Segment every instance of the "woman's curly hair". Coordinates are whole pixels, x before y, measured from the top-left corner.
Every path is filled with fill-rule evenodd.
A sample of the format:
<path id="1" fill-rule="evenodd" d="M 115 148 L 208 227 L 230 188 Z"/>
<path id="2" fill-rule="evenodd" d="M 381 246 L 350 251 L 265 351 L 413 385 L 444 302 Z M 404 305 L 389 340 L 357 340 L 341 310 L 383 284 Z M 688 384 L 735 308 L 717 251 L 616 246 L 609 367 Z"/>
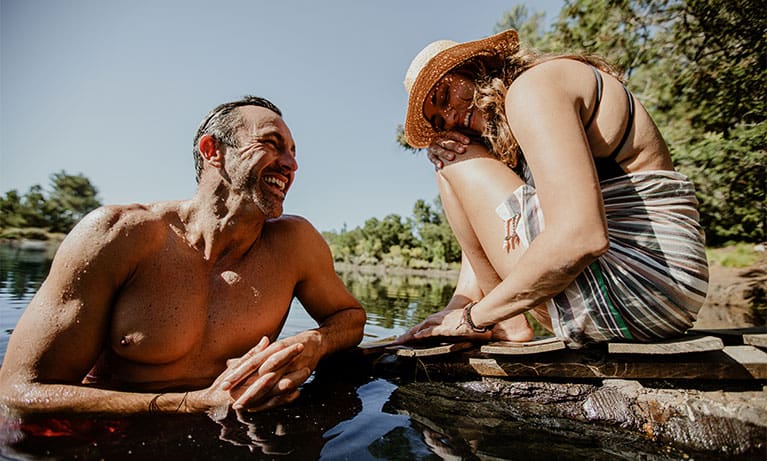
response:
<path id="1" fill-rule="evenodd" d="M 452 72 L 461 74 L 475 81 L 479 90 L 475 92 L 473 105 L 487 115 L 487 122 L 482 137 L 484 143 L 496 157 L 511 168 L 515 170 L 522 154 L 521 150 L 509 127 L 505 111 L 505 100 L 508 87 L 521 73 L 538 64 L 555 59 L 564 58 L 576 60 L 593 66 L 621 80 L 620 73 L 600 57 L 589 55 L 568 54 L 564 55 L 540 54 L 527 50 L 522 50 L 505 56 L 486 56 L 476 57 L 456 68 Z"/>

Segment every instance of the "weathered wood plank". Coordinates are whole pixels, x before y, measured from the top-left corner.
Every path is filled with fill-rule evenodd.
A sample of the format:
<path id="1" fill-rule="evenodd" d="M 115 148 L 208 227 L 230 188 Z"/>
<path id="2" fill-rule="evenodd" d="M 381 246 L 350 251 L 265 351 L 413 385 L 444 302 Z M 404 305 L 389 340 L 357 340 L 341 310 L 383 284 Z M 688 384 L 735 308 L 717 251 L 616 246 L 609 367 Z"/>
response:
<path id="1" fill-rule="evenodd" d="M 743 339 L 745 344 L 750 345 L 761 348 L 767 348 L 767 334 L 744 334 Z"/>
<path id="2" fill-rule="evenodd" d="M 723 352 L 733 359 L 749 371 L 754 378 L 767 379 L 767 353 L 752 346 L 726 346 Z"/>
<path id="3" fill-rule="evenodd" d="M 552 351 L 561 350 L 566 348 L 565 343 L 560 339 L 556 337 L 548 337 L 523 343 L 502 341 L 494 342 L 484 345 L 480 349 L 481 352 L 489 354 L 508 355 L 525 355 L 534 354 Z"/>
<path id="4" fill-rule="evenodd" d="M 751 356 L 734 358 L 740 351 L 730 351 L 726 355 L 725 350 L 683 355 L 639 355 L 623 356 L 607 355 L 597 358 L 568 350 L 554 352 L 555 358 L 551 355 L 541 356 L 520 356 L 507 360 L 500 356 L 494 358 L 477 355 L 468 357 L 468 364 L 473 372 L 487 377 L 585 379 L 596 378 L 601 379 L 612 378 L 635 379 L 675 379 L 738 380 L 767 379 L 767 365 Z M 448 365 L 453 368 L 453 373 L 460 373 L 461 364 Z M 471 373 L 467 369 L 463 373 Z"/>
<path id="5" fill-rule="evenodd" d="M 471 348 L 474 344 L 470 342 L 461 342 L 457 343 L 447 343 L 434 346 L 426 347 L 395 346 L 387 349 L 397 354 L 396 355 L 404 357 L 422 357 L 443 355 Z"/>
<path id="6" fill-rule="evenodd" d="M 721 350 L 724 348 L 723 341 L 719 338 L 711 336 L 704 336 L 702 337 L 687 337 L 679 339 L 649 343 L 634 343 L 612 342 L 608 344 L 608 352 L 611 354 L 632 354 L 655 355 L 683 354 Z"/>
<path id="7" fill-rule="evenodd" d="M 393 346 L 393 342 L 397 339 L 397 336 L 391 336 L 376 340 L 363 343 L 359 344 L 358 349 L 360 349 L 364 355 L 371 354 L 380 353 Z"/>
<path id="8" fill-rule="evenodd" d="M 744 335 L 756 335 L 767 334 L 767 327 L 745 327 L 743 328 L 717 329 L 694 329 L 687 332 L 689 335 L 698 336 L 714 336 L 722 339 L 726 346 L 735 345 L 744 345 Z"/>

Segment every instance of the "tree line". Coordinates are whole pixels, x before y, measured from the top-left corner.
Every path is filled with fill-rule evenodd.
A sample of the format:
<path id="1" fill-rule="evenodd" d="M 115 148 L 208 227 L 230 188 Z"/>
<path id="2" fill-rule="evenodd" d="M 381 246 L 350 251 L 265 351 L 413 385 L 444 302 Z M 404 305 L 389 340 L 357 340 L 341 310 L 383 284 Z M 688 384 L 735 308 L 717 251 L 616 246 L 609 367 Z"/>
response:
<path id="1" fill-rule="evenodd" d="M 403 217 L 392 213 L 382 219 L 370 218 L 363 225 L 350 230 L 345 228 L 340 231 L 327 231 L 322 233 L 330 247 L 335 261 L 357 265 L 376 265 L 381 264 L 391 267 L 404 267 L 416 269 L 448 269 L 452 264 L 460 261 L 461 249 L 451 230 L 443 212 L 439 198 L 430 204 L 420 198 L 415 202 L 412 217 Z"/>
<path id="2" fill-rule="evenodd" d="M 10 190 L 0 197 L 0 237 L 6 238 L 23 237 L 46 239 L 49 233 L 68 233 L 83 216 L 101 205 L 97 190 L 83 174 L 72 175 L 62 171 L 50 175 L 50 187 L 47 191 L 39 185 L 33 185 L 23 196 L 16 190 Z"/>

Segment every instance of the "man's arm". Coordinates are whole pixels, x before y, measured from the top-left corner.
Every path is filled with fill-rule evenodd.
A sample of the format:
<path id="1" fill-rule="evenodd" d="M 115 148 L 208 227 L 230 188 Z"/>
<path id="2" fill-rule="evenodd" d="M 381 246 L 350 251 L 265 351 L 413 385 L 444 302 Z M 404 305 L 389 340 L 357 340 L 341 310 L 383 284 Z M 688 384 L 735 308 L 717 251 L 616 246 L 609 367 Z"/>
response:
<path id="1" fill-rule="evenodd" d="M 318 354 L 320 358 L 337 351 L 355 346 L 362 340 L 366 316 L 365 311 L 347 289 L 335 271 L 331 252 L 323 237 L 307 221 L 302 221 L 302 247 L 305 272 L 295 291 L 296 296 L 307 311 L 319 324 L 319 328 L 301 333 L 295 336 L 313 337 L 319 341 Z"/>
<path id="2" fill-rule="evenodd" d="M 131 270 L 131 253 L 122 253 L 123 244 L 119 235 L 131 210 L 111 207 L 99 209 L 89 215 L 73 229 L 58 249 L 48 276 L 18 322 L 10 339 L 0 376 L 0 389 L 5 404 L 24 412 L 49 411 L 93 411 L 101 409 L 108 411 L 126 404 L 111 393 L 81 385 L 83 379 L 97 360 L 107 336 L 112 298 Z M 140 403 L 146 408 L 148 401 Z"/>
<path id="3" fill-rule="evenodd" d="M 266 400 L 272 396 L 294 395 L 297 389 L 312 373 L 321 359 L 331 353 L 356 346 L 362 339 L 366 315 L 359 303 L 348 291 L 334 270 L 331 252 L 323 237 L 303 218 L 285 216 L 280 219 L 279 234 L 286 239 L 286 247 L 293 256 L 289 259 L 295 262 L 297 278 L 294 293 L 306 310 L 318 323 L 318 327 L 275 342 L 264 353 L 277 352 L 285 348 L 300 346 L 302 352 L 283 368 L 272 366 L 268 359 L 263 366 L 242 359 L 238 368 L 228 374 L 227 380 L 233 385 L 258 376 L 271 376 L 275 385 L 266 393 L 263 387 L 258 390 Z M 242 397 L 232 405 L 235 409 L 246 406 Z M 250 406 L 256 400 L 248 393 L 244 396 L 250 398 Z M 256 391 L 256 387 L 252 385 L 250 393 Z"/>
<path id="4" fill-rule="evenodd" d="M 0 404 L 17 413 L 89 412 L 126 413 L 149 411 L 203 411 L 190 405 L 187 393 L 138 393 L 107 390 L 83 384 L 83 380 L 96 362 L 107 342 L 113 298 L 130 276 L 145 252 L 151 251 L 158 236 L 150 214 L 142 206 L 104 207 L 88 215 L 70 233 L 58 249 L 48 276 L 18 322 L 10 339 L 0 374 Z M 228 393 L 217 393 L 218 402 L 228 402 Z M 206 403 L 215 396 L 208 393 Z"/>

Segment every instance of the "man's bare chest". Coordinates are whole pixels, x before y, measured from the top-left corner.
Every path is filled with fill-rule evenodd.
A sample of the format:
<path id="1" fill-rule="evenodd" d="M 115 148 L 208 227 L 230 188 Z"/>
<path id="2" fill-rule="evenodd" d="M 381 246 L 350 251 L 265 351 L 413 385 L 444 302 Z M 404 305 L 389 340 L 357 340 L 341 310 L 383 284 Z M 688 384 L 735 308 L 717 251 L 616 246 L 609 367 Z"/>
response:
<path id="1" fill-rule="evenodd" d="M 139 268 L 120 290 L 114 302 L 109 341 L 113 350 L 121 357 L 146 364 L 165 364 L 191 357 L 204 360 L 235 356 L 250 348 L 264 336 L 276 336 L 290 306 L 296 281 L 291 273 L 256 257 L 242 264 L 211 268 L 192 260 L 158 260 Z"/>

